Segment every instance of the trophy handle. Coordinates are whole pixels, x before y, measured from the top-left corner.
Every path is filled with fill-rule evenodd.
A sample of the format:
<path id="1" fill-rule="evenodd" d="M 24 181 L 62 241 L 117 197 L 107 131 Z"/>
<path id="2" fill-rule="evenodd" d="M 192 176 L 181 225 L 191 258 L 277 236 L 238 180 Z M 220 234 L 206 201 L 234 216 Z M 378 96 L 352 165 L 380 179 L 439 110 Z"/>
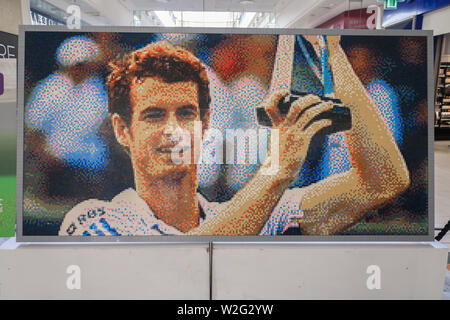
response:
<path id="1" fill-rule="evenodd" d="M 314 60 L 310 53 L 306 47 L 304 42 L 309 40 L 305 39 L 300 35 L 298 35 L 297 38 L 298 43 L 304 57 L 311 69 L 314 70 L 317 76 L 320 80 L 323 86 L 324 90 L 324 96 L 330 98 L 335 98 L 334 91 L 334 84 L 331 70 L 328 59 L 329 59 L 329 53 L 327 40 L 325 35 L 317 35 L 318 39 L 319 49 L 317 52 L 320 63 L 319 68 L 314 62 Z"/>
<path id="2" fill-rule="evenodd" d="M 269 93 L 280 89 L 286 89 L 290 91 L 292 82 L 292 76 L 294 60 L 295 39 L 295 35 L 279 35 L 278 39 L 277 50 L 275 56 L 274 68 L 272 74 L 272 76 Z"/>

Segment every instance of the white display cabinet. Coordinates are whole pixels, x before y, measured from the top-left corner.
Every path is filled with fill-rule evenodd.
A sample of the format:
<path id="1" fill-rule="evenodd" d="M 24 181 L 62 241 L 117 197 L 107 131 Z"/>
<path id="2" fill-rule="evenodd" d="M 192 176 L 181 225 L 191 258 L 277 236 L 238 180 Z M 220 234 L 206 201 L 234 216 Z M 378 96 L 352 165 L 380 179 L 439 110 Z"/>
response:
<path id="1" fill-rule="evenodd" d="M 3 244 L 0 253 L 0 299 L 407 299 L 442 299 L 448 252 L 448 248 L 437 242 L 418 243 L 213 243 L 211 257 L 208 243 L 186 244 L 128 244 L 26 244 L 18 245 L 11 241 Z"/>

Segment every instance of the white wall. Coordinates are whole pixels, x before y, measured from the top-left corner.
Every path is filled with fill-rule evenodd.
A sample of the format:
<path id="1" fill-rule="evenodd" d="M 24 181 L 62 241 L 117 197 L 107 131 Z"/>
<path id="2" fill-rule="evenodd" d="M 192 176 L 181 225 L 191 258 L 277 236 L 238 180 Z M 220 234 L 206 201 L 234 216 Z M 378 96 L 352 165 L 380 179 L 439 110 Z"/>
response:
<path id="1" fill-rule="evenodd" d="M 14 34 L 18 34 L 18 26 L 21 24 L 30 24 L 31 22 L 29 4 L 29 0 L 0 0 L 0 31 L 2 31 Z"/>
<path id="2" fill-rule="evenodd" d="M 447 34 L 444 36 L 443 45 L 441 58 L 441 62 L 450 62 L 450 34 Z"/>
<path id="3" fill-rule="evenodd" d="M 81 11 L 81 19 L 87 23 L 94 26 L 110 25 L 119 26 L 133 26 L 133 10 L 127 7 L 126 2 L 119 0 L 84 0 L 77 3 L 73 3 L 69 0 L 46 0 L 46 1 L 65 12 L 69 5 L 76 4 L 80 5 Z"/>
<path id="4" fill-rule="evenodd" d="M 425 14 L 423 19 L 423 23 L 422 30 L 433 30 L 434 36 L 442 34 L 450 33 L 450 6 L 447 6 L 438 10 Z"/>
<path id="5" fill-rule="evenodd" d="M 103 17 L 104 17 L 108 20 L 109 24 L 117 26 L 133 26 L 133 10 L 127 7 L 124 2 L 119 0 L 115 1 L 107 0 L 86 0 L 85 2 L 89 3 L 93 7 L 97 9 Z"/>

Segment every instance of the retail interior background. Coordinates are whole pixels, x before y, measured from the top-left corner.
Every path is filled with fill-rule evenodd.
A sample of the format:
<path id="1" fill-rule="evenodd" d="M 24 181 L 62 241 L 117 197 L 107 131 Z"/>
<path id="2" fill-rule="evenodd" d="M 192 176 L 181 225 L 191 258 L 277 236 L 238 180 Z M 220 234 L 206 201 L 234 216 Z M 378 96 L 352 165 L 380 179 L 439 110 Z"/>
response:
<path id="1" fill-rule="evenodd" d="M 334 16 L 327 13 L 333 11 L 326 7 L 320 8 L 325 1 L 317 0 L 301 0 L 302 4 L 292 4 L 295 1 L 282 1 L 289 4 L 283 10 L 281 15 L 285 15 L 279 22 L 278 27 L 283 28 L 287 27 L 306 28 L 311 28 L 315 27 L 314 23 L 320 17 L 324 17 L 324 21 L 330 19 Z M 95 6 L 95 10 L 89 9 L 95 14 L 91 15 L 85 15 L 92 25 L 97 25 L 95 21 L 106 21 L 106 25 L 110 24 L 121 25 L 132 25 L 133 16 L 133 12 L 127 12 L 127 8 L 119 5 L 116 0 L 110 1 L 105 1 L 89 0 L 90 4 Z M 31 19 L 29 19 L 29 1 L 7 0 L 2 0 L 2 9 L 0 12 L 0 30 L 18 34 L 18 24 L 31 24 Z M 443 200 L 449 197 L 445 191 L 450 177 L 445 175 L 438 165 L 436 172 L 436 193 L 441 195 L 436 197 L 436 227 L 442 227 L 444 223 L 450 219 L 450 213 L 449 206 Z M 435 35 L 450 32 L 450 7 L 440 9 L 428 12 L 423 15 L 423 30 L 433 30 Z M 337 1 L 327 1 L 327 3 L 335 3 L 340 2 L 344 3 L 345 9 L 350 6 L 350 2 L 358 5 L 357 1 L 350 1 L 341 0 Z M 445 144 L 443 147 L 443 161 L 448 162 L 449 157 L 449 150 Z M 8 123 L 7 126 L 16 126 L 11 122 L 7 122 L 3 116 L 3 107 L 0 119 L 1 124 Z M 64 1 L 51 1 L 52 3 L 59 4 L 60 11 L 65 12 Z M 450 246 L 450 234 L 448 234 L 442 241 L 445 245 Z M 409 281 L 404 285 L 414 291 L 418 291 L 416 287 Z M 302 5 L 314 7 L 312 10 L 303 10 Z M 168 5 L 163 1 L 159 2 L 153 2 L 160 6 Z M 298 263 L 299 266 L 305 266 L 303 257 Z M 108 2 L 104 10 L 99 4 Z M 29 284 L 23 286 L 25 292 L 29 290 Z M 259 283 L 267 283 L 267 279 L 261 276 L 262 281 Z M 225 263 L 224 268 L 236 267 Z M 300 12 L 305 12 L 306 17 L 297 15 Z M 276 282 L 281 283 L 279 276 L 277 276 Z M 343 10 L 341 4 L 338 4 L 339 10 Z M 1 243 L 8 238 L 0 238 Z M 35 275 L 36 280 L 43 275 Z M 186 255 L 187 260 L 190 258 L 191 254 Z M 246 284 L 246 279 L 242 279 L 242 283 Z M 399 3 L 400 8 L 406 3 Z M 329 286 L 329 281 L 322 286 Z M 367 7 L 367 1 L 360 1 L 366 5 Z M 422 269 L 418 274 L 424 275 Z M 231 260 L 229 256 L 224 262 Z M 237 280 L 233 276 L 230 280 Z M 309 4 L 315 1 L 314 6 Z M 342 273 L 337 276 L 342 278 Z M 294 18 L 298 18 L 298 21 L 294 21 Z M 331 252 L 336 253 L 335 248 Z M 361 256 L 359 250 L 357 255 Z M 429 1 L 429 3 L 434 3 L 434 1 Z M 314 17 L 309 17 L 312 15 L 317 15 Z M 171 264 L 166 264 L 169 268 Z M 296 268 L 295 272 L 300 272 Z M 16 291 L 20 291 L 15 287 Z M 416 3 L 420 1 L 413 1 Z M 341 257 L 336 256 L 337 259 Z M 192 298 L 192 291 L 190 295 Z"/>
<path id="2" fill-rule="evenodd" d="M 16 170 L 16 68 L 17 46 L 18 36 L 8 33 L 0 32 L 0 73 L 2 73 L 3 83 L 2 93 L 0 96 L 0 109 L 1 113 L 0 120 L 0 148 L 1 152 L 0 167 L 0 237 L 9 237 L 15 235 L 15 221 L 16 205 L 15 201 L 16 189 L 16 180 L 15 176 Z"/>

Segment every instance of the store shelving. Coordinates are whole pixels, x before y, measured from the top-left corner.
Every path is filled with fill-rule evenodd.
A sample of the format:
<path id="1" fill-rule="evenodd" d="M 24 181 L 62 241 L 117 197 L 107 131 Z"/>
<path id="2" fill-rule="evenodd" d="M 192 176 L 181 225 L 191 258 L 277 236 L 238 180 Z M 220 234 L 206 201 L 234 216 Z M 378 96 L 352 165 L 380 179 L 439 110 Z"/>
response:
<path id="1" fill-rule="evenodd" d="M 435 126 L 439 127 L 443 124 L 450 124 L 450 62 L 442 62 L 439 67 L 436 90 L 435 95 Z"/>

